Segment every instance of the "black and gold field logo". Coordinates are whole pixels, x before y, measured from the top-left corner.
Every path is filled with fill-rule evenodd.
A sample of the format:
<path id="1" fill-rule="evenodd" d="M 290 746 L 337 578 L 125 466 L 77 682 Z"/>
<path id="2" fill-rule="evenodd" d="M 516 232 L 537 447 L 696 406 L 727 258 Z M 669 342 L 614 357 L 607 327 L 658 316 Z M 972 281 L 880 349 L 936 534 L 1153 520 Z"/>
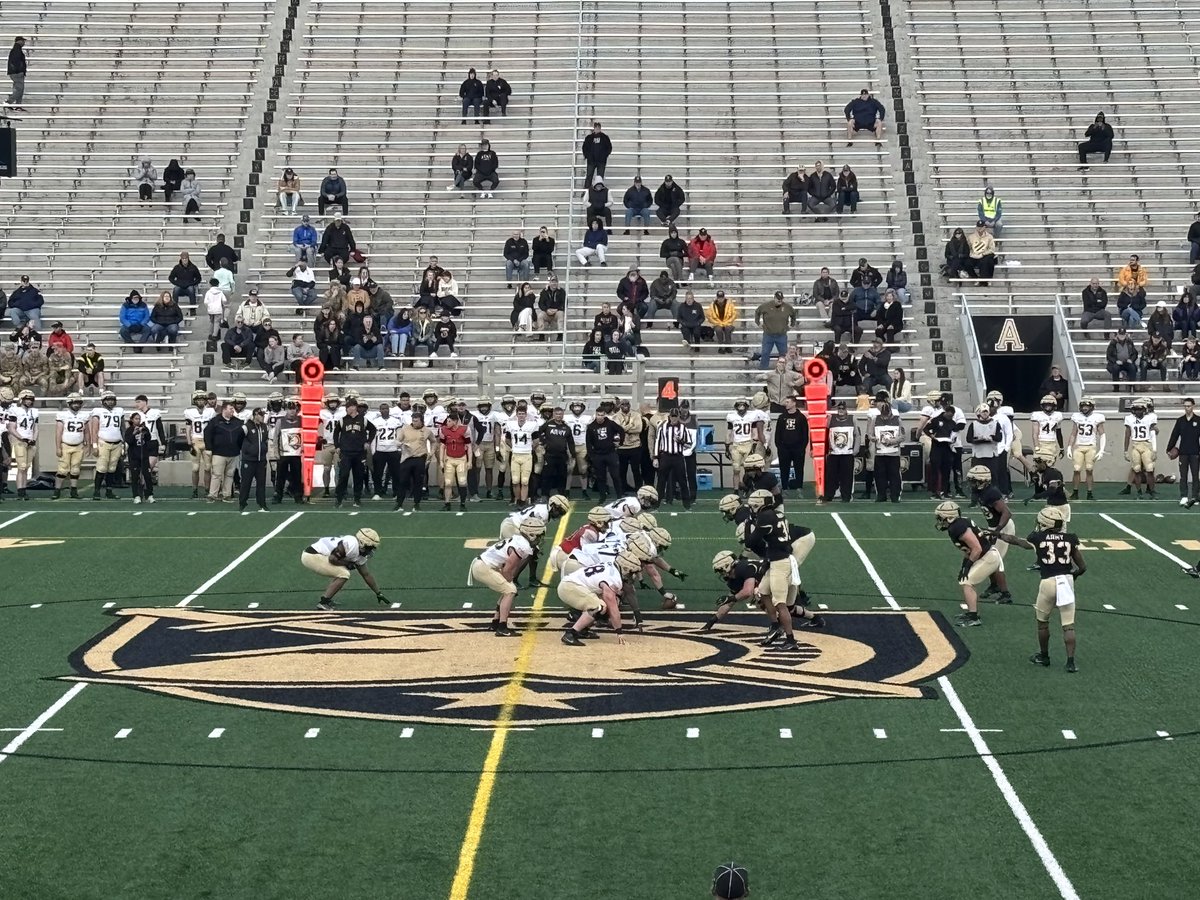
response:
<path id="1" fill-rule="evenodd" d="M 920 611 L 829 613 L 827 630 L 797 630 L 802 652 L 785 654 L 756 645 L 763 632 L 761 615 L 731 614 L 714 633 L 697 632 L 707 615 L 677 613 L 651 623 L 622 646 L 609 636 L 579 648 L 563 646 L 556 622 L 538 630 L 522 680 L 512 679 L 521 639 L 497 639 L 486 628 L 487 614 L 230 612 L 169 607 L 118 611 L 118 621 L 70 657 L 77 680 L 122 685 L 188 699 L 292 712 L 408 722 L 471 725 L 492 724 L 503 707 L 512 707 L 512 725 L 594 722 L 775 707 L 842 698 L 912 699 L 935 696 L 923 683 L 956 669 L 968 658 L 966 649 L 939 613 Z"/>

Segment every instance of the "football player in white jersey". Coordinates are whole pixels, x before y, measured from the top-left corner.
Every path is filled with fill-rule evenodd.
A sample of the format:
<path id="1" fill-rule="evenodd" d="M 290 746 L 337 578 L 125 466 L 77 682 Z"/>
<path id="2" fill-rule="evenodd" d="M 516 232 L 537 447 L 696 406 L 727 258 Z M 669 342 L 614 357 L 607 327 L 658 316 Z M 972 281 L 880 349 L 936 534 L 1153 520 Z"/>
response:
<path id="1" fill-rule="evenodd" d="M 549 528 L 551 523 L 566 515 L 569 510 L 569 501 L 564 495 L 554 495 L 549 498 L 547 503 L 529 505 L 520 510 L 510 514 L 502 521 L 500 531 L 501 539 L 511 537 L 519 533 L 521 524 L 530 519 L 540 522 L 544 528 Z M 541 587 L 542 583 L 538 578 L 537 567 L 540 554 L 535 546 L 534 552 L 527 562 L 527 566 L 530 570 L 529 584 L 531 588 Z M 524 566 L 514 574 L 512 581 L 519 584 L 519 578 Z"/>
<path id="2" fill-rule="evenodd" d="M 497 499 L 503 499 L 506 476 L 509 470 L 509 462 L 510 456 L 509 449 L 504 439 L 504 430 L 508 422 L 512 420 L 515 415 L 517 400 L 513 394 L 507 394 L 502 397 L 500 410 L 494 412 L 494 432 L 496 439 L 496 451 L 498 459 Z M 511 478 L 509 482 L 509 500 L 515 503 L 515 497 L 511 485 Z"/>
<path id="3" fill-rule="evenodd" d="M 492 544 L 473 560 L 469 572 L 468 587 L 477 582 L 496 592 L 500 596 L 490 626 L 496 636 L 507 637 L 517 635 L 516 631 L 508 627 L 508 618 L 518 590 L 514 582 L 516 575 L 527 563 L 545 534 L 545 525 L 536 519 L 528 518 L 521 523 L 518 533 L 510 537 L 500 539 Z"/>
<path id="4" fill-rule="evenodd" d="M 574 458 L 573 473 L 579 476 L 581 491 L 581 499 L 586 500 L 591 500 L 588 491 L 588 475 L 589 469 L 587 459 L 586 434 L 587 426 L 594 420 L 594 416 L 586 413 L 586 404 L 581 400 L 576 399 L 570 402 L 568 406 L 569 413 L 563 417 L 563 421 L 571 430 L 572 438 L 574 442 Z"/>
<path id="5" fill-rule="evenodd" d="M 447 415 L 447 410 L 439 401 L 439 397 L 436 391 L 432 389 L 426 389 L 422 395 L 426 408 L 426 422 L 427 426 L 433 427 L 435 431 L 444 423 Z"/>
<path id="6" fill-rule="evenodd" d="M 1087 499 L 1094 500 L 1094 465 L 1102 459 L 1106 450 L 1105 418 L 1103 414 L 1095 411 L 1094 399 L 1085 396 L 1079 402 L 1078 411 L 1071 416 L 1073 427 L 1070 443 L 1074 472 L 1070 500 L 1077 500 L 1082 472 L 1086 481 Z"/>
<path id="7" fill-rule="evenodd" d="M 1019 466 L 1026 477 L 1029 471 L 1028 464 L 1024 461 L 1020 430 L 1015 421 L 1015 414 L 1013 408 L 1005 403 L 1001 392 L 993 390 L 988 392 L 985 399 L 992 411 L 993 418 L 1000 424 L 1002 435 L 1000 443 L 997 448 L 997 486 L 1006 497 L 1011 497 L 1012 491 L 1011 475 L 1009 467 L 1011 461 Z"/>
<path id="8" fill-rule="evenodd" d="M 528 414 L 528 407 L 518 403 L 514 417 L 503 425 L 505 444 L 509 451 L 509 467 L 515 505 L 522 506 L 527 502 L 530 479 L 533 473 L 533 453 L 534 445 L 542 424 L 540 418 Z"/>
<path id="9" fill-rule="evenodd" d="M 728 431 L 725 455 L 731 461 L 733 482 L 737 485 L 741 485 L 744 477 L 744 459 L 758 447 L 764 446 L 763 423 L 767 420 L 767 416 L 759 410 L 752 410 L 750 398 L 742 396 L 735 401 L 734 411 L 726 415 Z"/>
<path id="10" fill-rule="evenodd" d="M 1119 493 L 1127 495 L 1131 493 L 1131 485 L 1136 487 L 1137 500 L 1143 499 L 1143 482 L 1149 499 L 1156 499 L 1155 466 L 1157 455 L 1157 437 L 1159 432 L 1156 413 L 1150 411 L 1150 401 L 1139 397 L 1130 404 L 1130 413 L 1124 418 L 1125 432 L 1124 448 L 1126 461 L 1130 463 L 1129 481 Z"/>
<path id="11" fill-rule="evenodd" d="M 56 426 L 55 441 L 58 464 L 54 491 L 52 496 L 54 500 L 60 499 L 62 487 L 66 479 L 70 478 L 70 498 L 79 499 L 78 484 L 86 442 L 88 424 L 91 413 L 83 411 L 83 395 L 76 392 L 69 395 L 67 399 L 67 408 L 59 411 L 56 415 Z"/>
<path id="12" fill-rule="evenodd" d="M 352 535 L 334 536 L 319 539 L 305 549 L 301 556 L 302 565 L 309 570 L 331 579 L 318 602 L 318 609 L 329 611 L 336 606 L 332 598 L 345 586 L 353 572 L 357 571 L 367 585 L 374 593 L 378 603 L 387 606 L 391 603 L 383 594 L 368 567 L 369 562 L 381 543 L 378 533 L 372 528 L 361 528 Z"/>
<path id="13" fill-rule="evenodd" d="M 207 486 L 211 478 L 212 453 L 205 449 L 203 434 L 208 423 L 215 415 L 215 411 L 208 401 L 208 393 L 198 390 L 192 393 L 193 405 L 184 411 L 188 439 L 191 449 L 191 462 L 192 498 L 197 499 L 199 495 L 199 486 L 202 484 Z"/>
<path id="14" fill-rule="evenodd" d="M 1048 394 L 1041 398 L 1040 409 L 1030 413 L 1030 420 L 1035 430 L 1034 439 L 1035 443 L 1034 451 L 1041 450 L 1046 453 L 1053 452 L 1056 458 L 1061 458 L 1063 454 L 1063 439 L 1061 428 L 1063 417 L 1062 413 L 1058 411 L 1056 398 Z"/>
<path id="15" fill-rule="evenodd" d="M 386 485 L 390 484 L 394 495 L 397 491 L 400 456 L 399 432 L 403 425 L 390 403 L 385 401 L 380 403 L 377 411 L 368 413 L 365 419 L 375 427 L 375 437 L 372 448 L 372 472 L 371 479 L 375 490 L 371 500 L 381 500 L 386 492 Z"/>
<path id="16" fill-rule="evenodd" d="M 247 407 L 248 398 L 243 392 L 239 391 L 233 394 L 231 398 L 234 408 L 235 417 L 239 419 L 244 424 L 250 421 L 252 414 L 252 410 Z"/>
<path id="17" fill-rule="evenodd" d="M 157 482 L 157 466 L 162 449 L 167 445 L 167 440 L 162 422 L 161 411 L 151 406 L 147 396 L 143 394 L 139 394 L 134 401 L 135 408 L 141 416 L 141 424 L 147 428 L 151 436 L 148 455 L 148 459 L 151 475 L 151 481 L 147 488 L 152 489 Z"/>
<path id="18" fill-rule="evenodd" d="M 477 451 L 474 455 L 474 465 L 468 479 L 472 500 L 479 500 L 480 475 L 482 474 L 487 499 L 492 499 L 497 459 L 496 448 L 497 419 L 490 400 L 482 397 L 477 404 L 476 410 L 470 412 L 472 431 L 472 442 Z"/>
<path id="19" fill-rule="evenodd" d="M 330 497 L 330 486 L 333 474 L 339 462 L 339 457 L 334 442 L 334 431 L 337 421 L 345 415 L 341 407 L 341 399 L 335 394 L 325 395 L 323 408 L 319 412 L 319 426 L 315 464 L 323 466 L 322 479 L 323 489 L 322 496 L 326 498 Z"/>
<path id="20" fill-rule="evenodd" d="M 615 520 L 635 517 L 644 511 L 650 511 L 658 508 L 660 503 L 659 495 L 656 488 L 650 485 L 639 487 L 634 496 L 622 498 L 605 505 Z"/>
<path id="21" fill-rule="evenodd" d="M 124 446 L 124 411 L 117 403 L 117 395 L 106 389 L 101 395 L 101 405 L 92 409 L 90 416 L 90 431 L 89 442 L 96 457 L 96 463 L 93 499 L 99 501 L 101 488 L 105 486 L 105 498 L 118 499 L 113 489 L 117 470 Z"/>
<path id="22" fill-rule="evenodd" d="M 17 498 L 26 502 L 28 498 L 26 487 L 29 470 L 36 461 L 36 445 L 38 437 L 38 420 L 39 412 L 36 406 L 36 396 L 32 390 L 24 389 L 18 394 L 16 402 L 8 408 L 3 424 L 8 435 L 12 459 L 16 469 Z"/>
<path id="23" fill-rule="evenodd" d="M 589 630 L 597 617 L 606 616 L 620 644 L 625 643 L 619 608 L 621 595 L 626 582 L 635 579 L 641 568 L 641 562 L 627 551 L 616 556 L 615 563 L 581 568 L 561 580 L 557 590 L 559 599 L 567 606 L 581 615 L 565 629 L 561 641 L 568 646 L 584 646 L 584 639 L 599 637 Z"/>

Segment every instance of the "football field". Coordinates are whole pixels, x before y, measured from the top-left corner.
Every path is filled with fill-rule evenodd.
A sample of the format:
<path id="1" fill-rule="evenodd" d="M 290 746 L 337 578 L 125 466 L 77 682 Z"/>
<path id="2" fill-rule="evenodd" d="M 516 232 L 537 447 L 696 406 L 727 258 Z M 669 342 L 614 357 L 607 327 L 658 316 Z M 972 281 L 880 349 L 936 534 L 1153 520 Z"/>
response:
<path id="1" fill-rule="evenodd" d="M 1078 581 L 1078 674 L 1066 673 L 1058 625 L 1051 623 L 1051 668 L 1034 667 L 1033 554 L 1012 547 L 1006 559 L 1013 605 L 980 604 L 983 627 L 958 630 L 960 554 L 934 525 L 931 502 L 786 505 L 790 520 L 814 528 L 818 541 L 802 570 L 806 591 L 826 608 L 827 629 L 796 631 L 805 651 L 789 659 L 757 647 L 765 617 L 743 607 L 709 635 L 697 632 L 726 588 L 710 570 L 714 552 L 737 547 L 710 494 L 689 513 L 656 512 L 675 540 L 666 556 L 688 579 L 665 577 L 684 607 L 665 613 L 641 590 L 647 626 L 620 648 L 610 632 L 578 649 L 558 642 L 564 611 L 552 587 L 520 594 L 519 638 L 497 638 L 484 628 L 495 595 L 465 580 L 481 541 L 495 537 L 507 507 L 484 502 L 461 514 L 430 510 L 406 516 L 369 502 L 360 513 L 288 505 L 247 517 L 178 498 L 139 510 L 124 503 L 5 503 L 0 509 L 0 559 L 7 587 L 0 603 L 0 897 L 23 898 L 421 898 L 535 900 L 708 897 L 712 868 L 730 858 L 747 867 L 754 898 L 1191 898 L 1200 882 L 1194 810 L 1200 791 L 1200 683 L 1195 674 L 1200 585 L 1180 571 L 1200 556 L 1196 518 L 1171 503 L 1075 502 L 1071 528 L 1084 542 L 1088 573 Z M 300 566 L 300 553 L 314 539 L 367 526 L 383 537 L 372 569 L 393 607 L 382 607 L 356 577 L 332 614 L 314 609 L 323 581 Z M 587 507 L 576 506 L 545 540 L 581 525 Z M 1020 536 L 1033 530 L 1035 506 L 1014 506 Z"/>

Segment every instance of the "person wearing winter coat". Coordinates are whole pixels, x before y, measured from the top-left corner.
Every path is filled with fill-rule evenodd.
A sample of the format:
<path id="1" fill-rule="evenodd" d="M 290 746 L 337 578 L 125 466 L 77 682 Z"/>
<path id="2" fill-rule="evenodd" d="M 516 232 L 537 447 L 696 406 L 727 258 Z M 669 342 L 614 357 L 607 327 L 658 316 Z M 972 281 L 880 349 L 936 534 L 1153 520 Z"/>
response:
<path id="1" fill-rule="evenodd" d="M 364 363 L 367 369 L 383 367 L 384 353 L 383 340 L 373 316 L 366 314 L 361 321 L 361 325 L 357 330 L 354 343 L 351 349 L 351 367 L 357 370 Z"/>
<path id="2" fill-rule="evenodd" d="M 490 124 L 491 110 L 498 108 L 502 116 L 507 116 L 507 108 L 512 92 L 511 86 L 500 74 L 498 70 L 494 69 L 489 72 L 488 80 L 485 85 L 484 124 Z"/>
<path id="3" fill-rule="evenodd" d="M 138 344 L 144 343 L 149 334 L 149 326 L 150 310 L 137 290 L 132 290 L 122 304 L 119 311 L 119 335 L 123 343 Z"/>
<path id="4" fill-rule="evenodd" d="M 856 313 L 856 307 L 849 297 L 848 291 L 843 290 L 831 305 L 830 323 L 834 341 L 841 342 L 848 334 L 856 344 L 861 340 L 862 332 Z"/>
<path id="5" fill-rule="evenodd" d="M 625 308 L 635 312 L 640 316 L 646 312 L 649 293 L 648 285 L 637 267 L 631 267 L 617 285 L 616 294 Z"/>
<path id="6" fill-rule="evenodd" d="M 642 317 L 647 327 L 652 327 L 652 321 L 660 311 L 667 311 L 670 317 L 674 318 L 677 304 L 677 287 L 669 272 L 664 269 L 648 286 L 648 300 L 646 313 Z"/>
<path id="7" fill-rule="evenodd" d="M 587 197 L 588 207 L 585 218 L 585 222 L 590 222 L 598 218 L 603 219 L 607 228 L 611 228 L 612 222 L 612 214 L 609 208 L 609 192 L 602 175 L 596 174 L 593 183 L 587 188 Z"/>
<path id="8" fill-rule="evenodd" d="M 1092 153 L 1103 153 L 1104 162 L 1108 162 L 1112 151 L 1114 139 L 1114 132 L 1112 126 L 1107 124 L 1105 114 L 1101 112 L 1096 114 L 1094 121 L 1085 131 L 1085 141 L 1077 145 L 1079 163 L 1081 168 L 1087 168 L 1087 154 Z"/>
<path id="9" fill-rule="evenodd" d="M 886 286 L 895 292 L 902 305 L 909 306 L 910 298 L 907 288 L 908 277 L 901 260 L 895 259 L 885 274 Z"/>
<path id="10" fill-rule="evenodd" d="M 576 251 L 576 256 L 581 266 L 590 266 L 592 258 L 597 258 L 601 266 L 607 266 L 606 258 L 608 247 L 608 233 L 602 221 L 598 219 L 592 222 L 590 228 L 584 235 L 583 246 Z"/>
<path id="11" fill-rule="evenodd" d="M 408 308 L 401 308 L 396 310 L 387 323 L 388 342 L 391 356 L 396 357 L 403 357 L 406 352 L 408 343 L 412 334 L 412 310 Z"/>
<path id="12" fill-rule="evenodd" d="M 173 298 L 178 303 L 186 297 L 190 305 L 194 308 L 197 301 L 197 286 L 202 283 L 202 277 L 200 271 L 191 261 L 188 252 L 181 252 L 178 262 L 169 273 L 168 280 L 173 287 Z"/>
<path id="13" fill-rule="evenodd" d="M 235 273 L 240 256 L 237 251 L 226 242 L 226 237 L 223 233 L 217 235 L 214 244 L 207 249 L 205 256 L 206 265 L 211 272 L 223 267 Z M 224 266 L 221 265 L 224 260 Z"/>
<path id="14" fill-rule="evenodd" d="M 381 325 L 390 319 L 394 310 L 394 301 L 390 293 L 369 277 L 364 286 L 369 299 L 368 307 L 372 314 Z"/>
<path id="15" fill-rule="evenodd" d="M 285 349 L 280 343 L 277 337 L 273 335 L 268 338 L 267 346 L 263 348 L 262 352 L 259 358 L 259 363 L 264 372 L 264 380 L 274 383 L 287 367 L 287 355 Z"/>
<path id="16" fill-rule="evenodd" d="M 256 349 L 253 332 L 240 318 L 236 318 L 233 327 L 228 330 L 222 343 L 222 360 L 225 365 L 230 365 L 233 359 L 240 359 L 247 363 L 254 358 Z"/>
<path id="17" fill-rule="evenodd" d="M 435 306 L 438 310 L 447 312 L 454 317 L 460 315 L 462 310 L 462 302 L 460 298 L 460 286 L 450 270 L 443 270 L 439 278 Z"/>
<path id="18" fill-rule="evenodd" d="M 849 207 L 851 214 L 856 212 L 859 199 L 859 195 L 857 177 L 849 165 L 844 165 L 838 176 L 836 184 L 837 198 L 835 210 L 838 214 L 842 214 L 845 207 Z"/>
<path id="19" fill-rule="evenodd" d="M 306 260 L 310 266 L 315 263 L 318 253 L 318 246 L 319 238 L 316 230 L 310 223 L 310 217 L 306 214 L 301 217 L 301 223 L 293 229 L 292 238 L 292 247 L 295 261 Z"/>
<path id="20" fill-rule="evenodd" d="M 167 202 L 170 203 L 173 195 L 180 190 L 185 177 L 185 171 L 180 165 L 177 159 L 172 158 L 169 162 L 163 173 L 163 184 L 164 196 Z"/>
<path id="21" fill-rule="evenodd" d="M 203 301 L 209 324 L 209 340 L 218 340 L 221 335 L 222 323 L 226 320 L 228 303 L 228 297 L 220 287 L 219 282 L 215 277 L 209 281 L 210 286 L 204 296 Z"/>
<path id="22" fill-rule="evenodd" d="M 453 180 L 452 184 L 446 186 L 446 190 L 451 191 L 463 188 L 472 177 L 474 166 L 474 161 L 465 144 L 460 144 L 455 154 L 451 160 L 451 167 Z"/>
<path id="23" fill-rule="evenodd" d="M 791 214 L 791 208 L 794 203 L 802 213 L 805 209 L 807 204 L 807 174 L 803 164 L 798 164 L 796 170 L 786 177 L 782 185 L 783 215 Z"/>
<path id="24" fill-rule="evenodd" d="M 668 236 L 660 245 L 660 258 L 664 260 L 668 271 L 675 282 L 679 283 L 682 279 L 683 268 L 688 256 L 688 244 L 680 237 L 676 228 L 671 227 L 668 232 Z"/>
<path id="25" fill-rule="evenodd" d="M 823 316 L 827 318 L 831 315 L 832 304 L 839 295 L 840 289 L 837 281 L 833 279 L 827 267 L 822 267 L 819 277 L 814 281 L 811 291 L 811 296 L 814 303 L 818 308 Z"/>
<path id="26" fill-rule="evenodd" d="M 1172 314 L 1175 330 L 1181 338 L 1195 336 L 1200 325 L 1200 310 L 1190 290 L 1185 288 L 1181 294 L 1177 305 Z"/>
<path id="27" fill-rule="evenodd" d="M 524 238 L 522 230 L 514 230 L 503 246 L 503 257 L 505 261 L 507 288 L 512 290 L 512 281 L 517 280 L 528 280 L 531 276 L 530 249 L 528 241 Z"/>
<path id="28" fill-rule="evenodd" d="M 584 185 L 585 190 L 591 186 L 594 180 L 594 176 L 598 174 L 602 176 L 605 174 L 607 161 L 612 152 L 612 144 L 610 139 L 603 131 L 600 121 L 593 121 L 592 130 L 585 138 L 582 143 L 581 150 L 586 166 Z"/>
<path id="29" fill-rule="evenodd" d="M 670 225 L 678 218 L 686 201 L 686 195 L 682 188 L 673 180 L 673 176 L 666 175 L 663 182 L 656 191 L 654 195 L 654 201 L 657 207 L 656 215 L 664 225 Z"/>
<path id="30" fill-rule="evenodd" d="M 265 319 L 270 319 L 270 310 L 260 301 L 258 289 L 251 289 L 247 298 L 237 309 L 236 314 L 248 327 L 255 328 L 262 324 Z"/>
<path id="31" fill-rule="evenodd" d="M 437 344 L 437 340 L 435 332 L 435 322 L 431 317 L 428 309 L 418 308 L 416 318 L 412 321 L 411 336 L 411 342 L 414 348 L 424 347 L 432 354 Z"/>
<path id="32" fill-rule="evenodd" d="M 513 297 L 510 315 L 510 323 L 515 333 L 520 334 L 530 334 L 535 327 L 537 296 L 530 282 L 523 282 Z"/>
<path id="33" fill-rule="evenodd" d="M 357 247 L 353 233 L 349 225 L 343 220 L 341 212 L 335 212 L 333 220 L 326 228 L 322 236 L 318 251 L 328 263 L 332 265 L 335 259 L 340 259 L 344 262 L 348 261 Z"/>
<path id="34" fill-rule="evenodd" d="M 970 245 L 962 228 L 956 228 L 945 246 L 943 273 L 946 278 L 956 279 L 962 277 L 962 273 L 968 269 L 970 264 Z"/>
<path id="35" fill-rule="evenodd" d="M 28 322 L 32 323 L 37 330 L 42 328 L 41 311 L 44 305 L 44 297 L 38 288 L 32 285 L 29 275 L 23 275 L 17 288 L 9 295 L 7 305 L 7 314 L 14 327 L 19 328 Z"/>
<path id="36" fill-rule="evenodd" d="M 197 223 L 201 222 L 200 212 L 201 208 L 201 189 L 193 169 L 189 168 L 184 172 L 184 177 L 179 190 L 182 197 L 183 225 L 188 222 L 189 217 L 194 217 Z"/>
<path id="37" fill-rule="evenodd" d="M 304 340 L 301 334 L 295 333 L 291 342 L 284 346 L 286 363 L 289 369 L 298 376 L 300 366 L 304 360 L 317 356 L 317 351 L 315 347 Z"/>
<path id="38" fill-rule="evenodd" d="M 887 289 L 884 294 L 883 301 L 877 310 L 875 318 L 876 322 L 875 336 L 887 344 L 896 343 L 899 335 L 904 326 L 903 309 L 894 291 Z"/>
<path id="39" fill-rule="evenodd" d="M 158 300 L 150 311 L 149 337 L 152 342 L 161 343 L 164 337 L 169 344 L 175 344 L 179 329 L 183 321 L 183 311 L 170 292 L 163 291 Z"/>
<path id="40" fill-rule="evenodd" d="M 314 328 L 319 358 L 327 370 L 339 370 L 342 365 L 342 358 L 343 336 L 339 319 L 335 316 L 330 316 L 315 322 Z"/>
<path id="41" fill-rule="evenodd" d="M 701 269 L 706 273 L 710 284 L 713 280 L 713 269 L 717 254 L 717 246 L 705 228 L 700 228 L 696 236 L 691 239 L 688 245 L 688 254 L 689 282 L 693 281 L 697 269 Z"/>
<path id="42" fill-rule="evenodd" d="M 1196 212 L 1194 221 L 1189 226 L 1186 239 L 1189 244 L 1189 264 L 1196 266 L 1191 278 L 1192 284 L 1200 284 L 1200 262 L 1200 212 Z"/>
<path id="43" fill-rule="evenodd" d="M 857 309 L 857 319 L 862 320 L 873 318 L 880 301 L 878 287 L 883 281 L 882 275 L 872 266 L 868 262 L 866 258 L 859 258 L 857 267 L 851 272 L 850 281 L 852 289 L 850 297 Z"/>
<path id="44" fill-rule="evenodd" d="M 1117 303 L 1118 314 L 1128 328 L 1140 328 L 1143 321 L 1143 314 L 1147 306 L 1146 293 L 1144 289 L 1133 284 L 1126 284 L 1121 290 L 1118 296 Z"/>
<path id="45" fill-rule="evenodd" d="M 532 242 L 532 256 L 533 274 L 536 278 L 543 268 L 551 272 L 555 269 L 553 256 L 555 250 L 556 242 L 555 237 L 550 234 L 547 226 L 541 226 L 537 235 Z"/>
<path id="46" fill-rule="evenodd" d="M 314 270 L 308 266 L 307 260 L 301 259 L 285 273 L 291 280 L 291 293 L 295 301 L 297 313 L 302 315 L 305 308 L 315 304 L 317 298 L 316 277 Z"/>
<path id="47" fill-rule="evenodd" d="M 158 181 L 158 172 L 150 158 L 143 156 L 133 171 L 132 177 L 138 189 L 139 197 L 142 202 L 147 202 L 151 200 Z"/>
<path id="48" fill-rule="evenodd" d="M 142 415 L 136 411 L 131 413 L 123 436 L 125 445 L 125 458 L 128 466 L 131 491 L 135 503 L 154 502 L 153 491 L 153 480 L 150 461 L 153 454 L 153 435 L 142 419 Z"/>
<path id="49" fill-rule="evenodd" d="M 498 174 L 498 155 L 490 148 L 490 143 L 486 138 L 480 141 L 480 148 L 475 157 L 475 172 L 472 182 L 481 197 L 489 198 L 493 196 L 493 191 L 499 187 L 500 181 Z"/>
<path id="50" fill-rule="evenodd" d="M 821 161 L 817 161 L 814 166 L 814 172 L 809 174 L 806 187 L 807 191 L 807 208 L 809 212 L 817 217 L 816 222 L 826 221 L 828 214 L 835 211 L 837 203 L 837 184 L 831 173 L 826 169 Z"/>
<path id="51" fill-rule="evenodd" d="M 327 206 L 335 206 L 340 207 L 340 214 L 349 215 L 348 200 L 348 189 L 346 181 L 338 173 L 337 168 L 330 168 L 327 175 L 320 184 L 320 192 L 318 198 L 318 215 L 324 215 Z"/>
<path id="52" fill-rule="evenodd" d="M 557 276 L 551 274 L 548 280 L 547 285 L 540 293 L 538 298 L 539 322 L 539 329 L 543 332 L 558 332 L 558 339 L 561 341 L 566 301 L 566 292 L 559 284 Z M 542 340 L 546 339 L 543 334 Z"/>
<path id="53" fill-rule="evenodd" d="M 590 334 L 582 350 L 582 366 L 596 374 L 600 373 L 600 361 L 606 357 L 605 347 L 610 342 L 600 330 L 595 329 Z"/>
<path id="54" fill-rule="evenodd" d="M 732 299 L 727 298 L 724 291 L 717 290 L 715 300 L 706 308 L 706 323 L 714 329 L 719 354 L 730 354 L 734 352 L 731 344 L 735 326 L 738 319 L 737 309 Z"/>
<path id="55" fill-rule="evenodd" d="M 635 217 L 641 221 L 644 235 L 648 235 L 650 209 L 653 204 L 653 196 L 648 188 L 643 185 L 640 176 L 635 176 L 633 183 L 625 192 L 623 196 L 625 235 L 630 234 L 630 226 Z"/>
<path id="56" fill-rule="evenodd" d="M 484 100 L 486 91 L 484 83 L 478 78 L 476 70 L 472 67 L 469 71 L 467 76 L 460 85 L 458 95 L 461 100 L 462 108 L 461 114 L 462 118 L 460 124 L 465 125 L 468 108 L 473 108 L 474 118 L 474 123 L 479 125 L 480 108 Z"/>
<path id="57" fill-rule="evenodd" d="M 1149 336 L 1159 336 L 1169 347 L 1173 339 L 1175 326 L 1171 313 L 1167 308 L 1165 301 L 1158 301 L 1153 312 L 1147 320 L 1146 329 Z"/>
<path id="58" fill-rule="evenodd" d="M 684 301 L 678 305 L 676 320 L 681 332 L 682 340 L 685 346 L 691 346 L 694 352 L 699 352 L 700 330 L 705 321 L 705 309 L 696 301 L 693 292 L 689 290 L 685 294 Z"/>

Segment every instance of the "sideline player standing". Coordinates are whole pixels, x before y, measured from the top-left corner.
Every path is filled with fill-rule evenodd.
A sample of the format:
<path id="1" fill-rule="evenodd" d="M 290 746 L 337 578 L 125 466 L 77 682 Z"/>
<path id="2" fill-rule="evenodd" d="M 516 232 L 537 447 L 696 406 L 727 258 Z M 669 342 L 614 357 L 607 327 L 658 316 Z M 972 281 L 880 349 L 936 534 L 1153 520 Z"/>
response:
<path id="1" fill-rule="evenodd" d="M 70 478 L 70 497 L 75 500 L 79 497 L 77 488 L 82 464 L 86 431 L 91 414 L 82 412 L 83 395 L 75 391 L 67 397 L 67 409 L 59 411 L 56 416 L 56 433 L 55 438 L 58 466 L 52 500 L 60 499 L 63 483 Z"/>
<path id="2" fill-rule="evenodd" d="M 361 528 L 352 535 L 324 537 L 314 542 L 303 551 L 301 559 L 303 566 L 313 572 L 331 578 L 318 603 L 319 609 L 328 611 L 336 607 L 333 598 L 347 583 L 353 570 L 357 571 L 369 588 L 373 591 L 378 603 L 389 606 L 390 602 L 383 594 L 368 567 L 368 562 L 380 545 L 379 534 L 372 528 Z"/>
<path id="3" fill-rule="evenodd" d="M 1131 485 L 1136 485 L 1138 500 L 1143 499 L 1142 485 L 1143 479 L 1149 499 L 1156 499 L 1155 474 L 1155 465 L 1157 457 L 1157 438 L 1158 432 L 1157 415 L 1149 410 L 1149 401 L 1143 398 L 1137 398 L 1130 405 L 1131 412 L 1124 418 L 1125 432 L 1124 452 L 1126 460 L 1131 466 L 1127 484 L 1119 493 L 1126 495 L 1131 493 Z"/>

